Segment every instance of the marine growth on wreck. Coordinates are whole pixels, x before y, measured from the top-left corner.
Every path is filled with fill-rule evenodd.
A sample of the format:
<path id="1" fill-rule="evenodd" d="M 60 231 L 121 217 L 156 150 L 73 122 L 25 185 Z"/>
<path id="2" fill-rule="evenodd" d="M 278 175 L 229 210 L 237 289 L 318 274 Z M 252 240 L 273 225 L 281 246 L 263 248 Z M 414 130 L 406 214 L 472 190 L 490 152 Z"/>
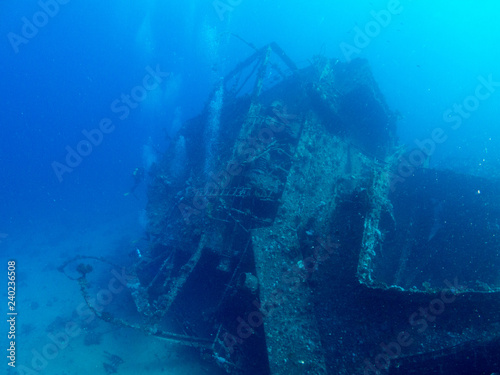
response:
<path id="1" fill-rule="evenodd" d="M 306 68 L 299 69 L 279 46 L 273 43 L 258 49 L 217 84 L 202 113 L 181 125 L 164 157 L 151 169 L 148 193 L 148 247 L 136 255 L 126 284 L 138 316 L 130 317 L 113 310 L 96 311 L 87 295 L 88 280 L 93 275 L 83 256 L 69 261 L 78 264 L 80 288 L 90 308 L 102 319 L 110 323 L 133 328 L 174 343 L 199 348 L 202 356 L 233 374 L 398 374 L 433 373 L 437 365 L 450 372 L 474 353 L 478 369 L 499 360 L 499 293 L 500 282 L 497 229 L 489 225 L 488 217 L 500 214 L 498 183 L 485 179 L 427 168 L 425 152 L 414 154 L 399 145 L 396 133 L 399 117 L 388 107 L 365 59 L 355 59 L 348 63 L 316 55 Z M 432 324 L 446 310 L 448 320 L 438 325 Z M 120 362 L 112 359 L 108 367 L 118 367 Z M 464 225 L 474 229 L 464 233 Z"/>

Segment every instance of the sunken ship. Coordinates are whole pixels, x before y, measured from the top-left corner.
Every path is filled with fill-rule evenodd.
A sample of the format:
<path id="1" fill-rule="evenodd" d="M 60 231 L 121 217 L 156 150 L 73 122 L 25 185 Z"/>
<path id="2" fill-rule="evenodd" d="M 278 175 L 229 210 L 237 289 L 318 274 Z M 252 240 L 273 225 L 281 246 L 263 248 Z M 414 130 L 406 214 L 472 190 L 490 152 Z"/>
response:
<path id="1" fill-rule="evenodd" d="M 200 349 L 207 360 L 215 362 L 231 374 L 469 374 L 488 374 L 500 370 L 500 232 L 495 224 L 500 212 L 499 182 L 478 177 L 428 168 L 428 158 L 438 144 L 439 132 L 431 134 L 421 147 L 409 150 L 398 143 L 396 134 L 398 117 L 387 105 L 366 60 L 356 59 L 348 63 L 316 56 L 308 67 L 299 69 L 274 42 L 258 50 L 218 82 L 204 110 L 198 116 L 182 124 L 164 158 L 151 169 L 148 193 L 148 246 L 129 268 L 134 277 L 128 284 L 135 308 L 143 319 L 131 325 L 111 312 L 95 312 L 107 322 L 139 328 L 150 335 Z"/>

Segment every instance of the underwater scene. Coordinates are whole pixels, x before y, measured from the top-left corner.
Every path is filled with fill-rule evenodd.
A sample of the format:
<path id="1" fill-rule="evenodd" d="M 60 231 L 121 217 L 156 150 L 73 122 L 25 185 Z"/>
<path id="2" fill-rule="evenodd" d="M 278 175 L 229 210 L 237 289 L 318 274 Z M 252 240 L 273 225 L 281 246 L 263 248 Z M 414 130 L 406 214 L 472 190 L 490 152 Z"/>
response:
<path id="1" fill-rule="evenodd" d="M 407 375 L 500 375 L 500 5 L 499 1 L 335 0 L 141 0 L 31 0 L 0 3 L 0 234 L 2 375 Z"/>

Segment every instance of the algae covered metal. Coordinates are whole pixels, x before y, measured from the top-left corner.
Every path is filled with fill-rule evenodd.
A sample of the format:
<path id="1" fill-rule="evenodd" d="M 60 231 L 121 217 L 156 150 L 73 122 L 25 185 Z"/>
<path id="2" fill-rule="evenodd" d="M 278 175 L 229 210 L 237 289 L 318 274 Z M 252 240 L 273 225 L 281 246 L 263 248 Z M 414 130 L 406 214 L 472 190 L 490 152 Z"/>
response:
<path id="1" fill-rule="evenodd" d="M 205 349 L 207 357 L 234 374 L 324 374 L 435 373 L 452 357 L 458 362 L 473 353 L 483 360 L 476 369 L 499 358 L 491 353 L 498 349 L 499 308 L 498 183 L 473 177 L 423 168 L 426 155 L 421 149 L 422 162 L 401 179 L 402 164 L 408 154 L 398 143 L 396 133 L 397 115 L 389 109 L 365 60 L 357 59 L 347 63 L 321 57 L 314 58 L 308 67 L 299 69 L 275 43 L 260 49 L 218 83 L 203 113 L 182 125 L 164 158 L 151 172 L 148 209 L 150 247 L 133 266 L 134 279 L 128 284 L 137 310 L 147 321 L 141 326 L 147 333 Z M 169 322 L 168 334 L 162 329 Z"/>

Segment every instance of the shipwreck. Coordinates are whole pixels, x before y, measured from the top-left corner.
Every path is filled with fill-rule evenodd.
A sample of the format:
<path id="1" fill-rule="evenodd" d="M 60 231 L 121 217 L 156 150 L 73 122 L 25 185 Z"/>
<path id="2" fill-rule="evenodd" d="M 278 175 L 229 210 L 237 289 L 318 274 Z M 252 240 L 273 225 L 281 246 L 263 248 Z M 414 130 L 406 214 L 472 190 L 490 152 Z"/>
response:
<path id="1" fill-rule="evenodd" d="M 209 359 L 234 374 L 488 374 L 500 370 L 500 232 L 497 221 L 500 213 L 500 186 L 497 181 L 427 168 L 425 149 L 407 150 L 399 144 L 396 133 L 398 117 L 386 103 L 366 60 L 356 59 L 348 63 L 316 56 L 308 67 L 299 69 L 275 43 L 258 49 L 217 84 L 202 113 L 182 125 L 163 160 L 151 169 L 147 208 L 149 247 L 136 257 L 129 271 L 136 277 L 127 284 L 140 318 L 131 323 L 126 316 L 118 317 L 113 310 L 95 313 L 108 322 L 138 328 L 148 334 L 201 349 Z M 91 309 L 86 289 L 87 271 L 78 278 Z"/>

